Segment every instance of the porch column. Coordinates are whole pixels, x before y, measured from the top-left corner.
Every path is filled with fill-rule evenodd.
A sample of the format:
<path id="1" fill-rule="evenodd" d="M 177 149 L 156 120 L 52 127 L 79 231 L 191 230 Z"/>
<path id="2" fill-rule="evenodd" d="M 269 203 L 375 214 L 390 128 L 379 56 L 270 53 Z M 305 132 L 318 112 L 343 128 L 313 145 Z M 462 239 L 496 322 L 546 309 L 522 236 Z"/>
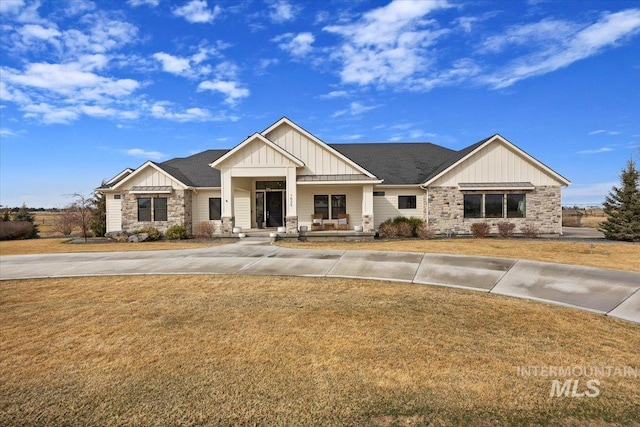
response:
<path id="1" fill-rule="evenodd" d="M 231 233 L 234 226 L 234 199 L 231 169 L 229 168 L 222 168 L 220 172 L 221 174 L 221 218 L 222 224 L 221 229 L 222 233 Z"/>
<path id="2" fill-rule="evenodd" d="M 362 209 L 362 224 L 364 232 L 370 232 L 374 231 L 374 223 L 373 200 L 373 184 L 367 184 L 363 186 Z"/>
<path id="3" fill-rule="evenodd" d="M 296 167 L 288 167 L 286 170 L 286 217 L 285 222 L 287 234 L 294 234 L 298 232 L 297 200 L 297 182 Z"/>

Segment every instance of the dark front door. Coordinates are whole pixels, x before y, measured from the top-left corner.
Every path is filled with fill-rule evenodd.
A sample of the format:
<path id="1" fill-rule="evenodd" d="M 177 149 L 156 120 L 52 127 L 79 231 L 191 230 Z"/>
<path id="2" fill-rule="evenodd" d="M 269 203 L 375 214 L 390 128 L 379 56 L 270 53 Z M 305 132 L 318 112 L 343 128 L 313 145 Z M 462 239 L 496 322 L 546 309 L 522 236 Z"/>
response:
<path id="1" fill-rule="evenodd" d="M 266 192 L 266 215 L 267 219 L 266 221 L 268 227 L 278 227 L 283 225 L 283 192 L 279 191 L 274 191 L 270 192 Z"/>

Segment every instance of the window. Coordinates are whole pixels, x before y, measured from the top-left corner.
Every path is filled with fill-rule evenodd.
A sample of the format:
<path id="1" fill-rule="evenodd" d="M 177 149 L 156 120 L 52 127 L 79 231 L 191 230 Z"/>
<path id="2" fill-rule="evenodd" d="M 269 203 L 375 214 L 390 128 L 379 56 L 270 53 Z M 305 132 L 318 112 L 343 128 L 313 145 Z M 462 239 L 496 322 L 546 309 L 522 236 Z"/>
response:
<path id="1" fill-rule="evenodd" d="M 526 216 L 526 201 L 525 194 L 464 194 L 464 218 L 506 218 L 523 218 Z"/>
<path id="2" fill-rule="evenodd" d="M 506 198 L 507 212 L 507 218 L 524 218 L 526 215 L 526 200 L 524 194 L 507 194 Z"/>
<path id="3" fill-rule="evenodd" d="M 167 221 L 167 198 L 154 198 L 153 201 L 154 213 L 153 215 L 154 221 Z"/>
<path id="4" fill-rule="evenodd" d="M 373 194 L 374 197 L 383 196 L 385 196 L 385 192 L 383 191 L 374 191 Z"/>
<path id="5" fill-rule="evenodd" d="M 329 219 L 329 209 L 328 202 L 329 198 L 328 195 L 314 195 L 314 214 L 319 215 L 317 214 L 322 214 L 322 219 Z"/>
<path id="6" fill-rule="evenodd" d="M 417 205 L 416 198 L 416 196 L 398 196 L 398 209 L 416 209 Z"/>
<path id="7" fill-rule="evenodd" d="M 221 218 L 221 198 L 209 198 L 209 220 L 220 220 Z"/>
<path id="8" fill-rule="evenodd" d="M 482 201 L 482 194 L 464 194 L 464 218 L 480 218 L 482 215 L 481 209 Z"/>
<path id="9" fill-rule="evenodd" d="M 151 198 L 138 198 L 138 221 L 151 221 Z"/>
<path id="10" fill-rule="evenodd" d="M 503 194 L 485 194 L 485 218 L 503 218 Z"/>
<path id="11" fill-rule="evenodd" d="M 346 195 L 331 195 L 331 215 L 333 219 L 337 219 L 340 214 L 346 214 Z"/>
<path id="12" fill-rule="evenodd" d="M 116 200 L 117 200 L 121 199 L 121 195 L 114 195 L 113 199 L 114 198 Z"/>

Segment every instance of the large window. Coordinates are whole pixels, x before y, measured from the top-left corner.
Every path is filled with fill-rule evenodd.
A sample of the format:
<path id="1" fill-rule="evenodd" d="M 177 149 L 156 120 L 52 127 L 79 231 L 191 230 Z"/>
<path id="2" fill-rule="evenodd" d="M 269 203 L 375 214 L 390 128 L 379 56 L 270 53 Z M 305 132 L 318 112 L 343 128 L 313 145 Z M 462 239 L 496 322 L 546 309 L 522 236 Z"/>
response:
<path id="1" fill-rule="evenodd" d="M 526 215 L 526 199 L 525 194 L 464 194 L 464 218 L 524 218 Z"/>
<path id="2" fill-rule="evenodd" d="M 404 196 L 400 195 L 402 196 L 398 196 L 398 209 L 416 209 L 417 205 L 417 199 L 415 195 L 409 196 Z"/>
<path id="3" fill-rule="evenodd" d="M 478 218 L 482 217 L 482 194 L 464 194 L 464 218 Z"/>
<path id="4" fill-rule="evenodd" d="M 154 198 L 153 201 L 154 213 L 153 218 L 154 216 L 154 221 L 167 221 L 167 198 Z"/>
<path id="5" fill-rule="evenodd" d="M 151 198 L 138 198 L 138 221 L 151 221 Z"/>
<path id="6" fill-rule="evenodd" d="M 322 219 L 338 219 L 339 214 L 346 214 L 346 195 L 342 194 L 338 194 L 334 195 L 314 195 L 314 215 L 322 215 Z M 329 200 L 331 203 L 329 206 Z"/>
<path id="7" fill-rule="evenodd" d="M 153 198 L 145 197 L 137 199 L 138 205 L 138 221 L 144 222 L 157 221 L 167 221 L 167 197 Z"/>
<path id="8" fill-rule="evenodd" d="M 332 213 L 331 214 L 333 219 L 338 219 L 340 214 L 346 214 L 346 195 L 331 195 L 331 209 Z"/>
<path id="9" fill-rule="evenodd" d="M 329 195 L 314 195 L 314 215 L 320 215 L 321 213 L 323 219 L 329 219 Z"/>
<path id="10" fill-rule="evenodd" d="M 221 198 L 217 197 L 219 198 L 209 198 L 209 220 L 220 220 L 221 218 Z"/>
<path id="11" fill-rule="evenodd" d="M 507 199 L 506 203 L 507 209 L 507 218 L 524 218 L 526 213 L 525 194 L 507 194 Z"/>

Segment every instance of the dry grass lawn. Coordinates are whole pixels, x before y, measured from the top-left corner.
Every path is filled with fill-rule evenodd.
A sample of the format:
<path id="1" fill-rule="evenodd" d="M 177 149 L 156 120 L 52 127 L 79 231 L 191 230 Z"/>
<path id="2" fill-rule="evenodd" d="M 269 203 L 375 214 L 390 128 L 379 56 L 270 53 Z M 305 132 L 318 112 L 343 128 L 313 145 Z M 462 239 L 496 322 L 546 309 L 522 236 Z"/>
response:
<path id="1" fill-rule="evenodd" d="M 640 272 L 640 244 L 634 243 L 609 243 L 595 244 L 593 252 L 589 243 L 540 240 L 508 239 L 463 239 L 405 240 L 380 240 L 365 242 L 278 242 L 278 245 L 294 248 L 395 251 L 460 254 L 534 260 L 631 271 Z"/>
<path id="2" fill-rule="evenodd" d="M 640 366 L 640 326 L 586 312 L 497 296 L 445 288 L 361 280 L 234 276 L 150 276 L 0 281 L 0 426 L 88 425 L 466 425 L 487 426 L 512 425 L 595 426 L 638 425 L 640 390 L 638 378 L 616 376 L 600 377 L 599 396 L 591 398 L 550 397 L 552 378 L 517 376 L 518 366 Z M 586 378 L 577 378 L 584 392 Z"/>
<path id="3" fill-rule="evenodd" d="M 53 238 L 49 239 L 38 239 L 7 241 L 0 241 L 0 255 L 14 255 L 35 254 L 58 253 L 91 252 L 139 251 L 171 250 L 180 249 L 194 249 L 202 247 L 208 247 L 219 244 L 214 242 L 172 241 L 166 241 L 135 243 L 118 243 L 114 242 L 104 243 L 85 243 L 76 244 L 66 243 L 71 239 L 67 238 Z"/>

